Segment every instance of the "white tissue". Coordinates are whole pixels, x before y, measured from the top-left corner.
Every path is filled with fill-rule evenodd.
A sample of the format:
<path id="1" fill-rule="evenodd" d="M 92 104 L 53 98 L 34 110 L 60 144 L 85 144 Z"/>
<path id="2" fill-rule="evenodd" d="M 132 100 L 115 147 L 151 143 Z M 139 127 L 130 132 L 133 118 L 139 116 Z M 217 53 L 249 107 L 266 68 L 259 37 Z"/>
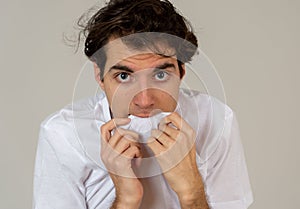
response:
<path id="1" fill-rule="evenodd" d="M 131 120 L 132 121 L 128 124 L 119 127 L 121 128 L 133 131 L 139 134 L 139 142 L 144 143 L 146 143 L 148 139 L 151 135 L 151 131 L 154 129 L 158 129 L 158 126 L 161 120 L 165 117 L 171 113 L 169 112 L 162 112 L 153 116 L 145 118 L 143 118 L 131 115 L 129 117 Z"/>

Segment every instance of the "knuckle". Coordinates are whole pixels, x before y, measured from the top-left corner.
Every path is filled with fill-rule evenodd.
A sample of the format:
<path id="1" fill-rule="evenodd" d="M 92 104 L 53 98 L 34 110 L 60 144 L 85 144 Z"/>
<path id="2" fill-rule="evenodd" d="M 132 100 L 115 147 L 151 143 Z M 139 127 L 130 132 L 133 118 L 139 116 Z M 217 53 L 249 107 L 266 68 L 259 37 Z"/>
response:
<path id="1" fill-rule="evenodd" d="M 165 124 L 163 123 L 159 123 L 158 128 L 160 130 L 164 131 L 165 128 Z"/>
<path id="2" fill-rule="evenodd" d="M 139 151 L 140 153 L 140 149 L 136 146 L 132 146 L 134 152 L 138 153 Z"/>
<path id="3" fill-rule="evenodd" d="M 123 147 L 125 149 L 129 147 L 130 146 L 130 142 L 126 140 L 125 141 L 123 137 L 123 140 L 122 140 L 119 142 L 121 147 Z"/>
<path id="4" fill-rule="evenodd" d="M 123 128 L 117 127 L 116 129 L 116 133 L 118 133 L 120 135 L 124 135 L 125 130 Z"/>
<path id="5" fill-rule="evenodd" d="M 152 133 L 151 135 L 156 138 L 158 138 L 161 134 L 162 132 L 160 130 L 154 129 L 153 128 Z"/>
<path id="6" fill-rule="evenodd" d="M 100 127 L 100 131 L 102 135 L 105 133 L 106 129 L 105 124 Z"/>
<path id="7" fill-rule="evenodd" d="M 172 115 L 176 116 L 180 116 L 179 115 L 177 112 L 173 112 Z"/>
<path id="8" fill-rule="evenodd" d="M 181 118 L 181 116 L 176 112 L 174 112 L 169 115 L 171 118 Z"/>
<path id="9" fill-rule="evenodd" d="M 129 142 L 133 142 L 131 141 L 135 142 L 134 138 L 130 135 L 127 134 L 122 137 L 123 140 Z"/>
<path id="10" fill-rule="evenodd" d="M 155 142 L 155 138 L 153 137 L 149 137 L 151 138 L 148 138 L 147 142 L 147 146 L 150 147 L 152 147 L 154 142 Z"/>
<path id="11" fill-rule="evenodd" d="M 139 138 L 139 134 L 135 132 L 132 132 L 132 137 L 133 135 L 134 139 L 138 139 Z"/>
<path id="12" fill-rule="evenodd" d="M 125 133 L 127 135 L 131 137 L 133 138 L 131 139 L 137 139 L 139 136 L 139 134 L 135 132 L 130 130 L 126 130 Z"/>

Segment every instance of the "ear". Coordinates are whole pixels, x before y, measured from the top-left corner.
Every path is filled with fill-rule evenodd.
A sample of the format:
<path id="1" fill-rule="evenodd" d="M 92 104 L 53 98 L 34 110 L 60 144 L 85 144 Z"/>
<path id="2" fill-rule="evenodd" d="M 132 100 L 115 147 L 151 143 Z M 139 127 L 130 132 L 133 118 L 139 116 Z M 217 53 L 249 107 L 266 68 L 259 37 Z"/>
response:
<path id="1" fill-rule="evenodd" d="M 182 80 L 185 75 L 186 71 L 185 64 L 183 64 L 185 63 L 181 64 L 182 70 L 182 72 L 180 80 Z"/>
<path id="2" fill-rule="evenodd" d="M 93 61 L 94 70 L 94 74 L 96 82 L 98 83 L 102 90 L 104 90 L 104 84 L 100 77 L 100 69 L 96 63 L 94 62 Z"/>

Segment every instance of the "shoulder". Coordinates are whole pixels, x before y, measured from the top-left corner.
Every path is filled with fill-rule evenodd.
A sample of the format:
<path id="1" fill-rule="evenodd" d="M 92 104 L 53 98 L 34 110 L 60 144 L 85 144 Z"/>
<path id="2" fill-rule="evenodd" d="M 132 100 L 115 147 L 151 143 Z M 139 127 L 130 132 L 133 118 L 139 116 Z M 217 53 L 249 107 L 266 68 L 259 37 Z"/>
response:
<path id="1" fill-rule="evenodd" d="M 101 107 L 101 100 L 102 100 L 104 96 L 101 92 L 100 94 L 90 97 L 85 98 L 77 101 L 75 101 L 65 106 L 61 109 L 53 113 L 43 120 L 40 125 L 41 129 L 59 131 L 62 127 L 65 131 L 71 128 L 74 128 L 74 121 L 81 119 L 93 120 L 95 117 L 95 108 L 100 105 Z"/>
<path id="2" fill-rule="evenodd" d="M 98 104 L 100 100 L 102 95 L 99 95 L 91 97 L 85 98 L 75 102 L 70 103 L 58 111 L 55 112 L 42 121 L 40 127 L 40 131 L 39 138 L 47 140 L 51 144 L 60 144 L 64 141 L 68 142 L 70 145 L 78 147 L 79 146 L 76 140 L 78 136 L 79 129 L 84 129 L 83 126 L 87 126 L 92 123 L 95 119 L 95 108 Z"/>
<path id="3" fill-rule="evenodd" d="M 207 94 L 192 90 L 181 89 L 180 94 L 179 101 L 178 110 L 187 122 L 192 126 L 195 131 L 197 135 L 197 139 L 196 143 L 197 151 L 200 156 L 202 162 L 205 162 L 215 151 L 218 146 L 221 142 L 230 143 L 230 134 L 231 128 L 233 121 L 234 113 L 232 109 L 224 102 L 217 98 Z"/>
<path id="4" fill-rule="evenodd" d="M 196 124 L 196 128 L 201 128 L 207 130 L 209 127 L 211 134 L 212 134 L 217 132 L 224 127 L 225 123 L 231 122 L 232 118 L 234 114 L 233 110 L 226 104 L 226 101 L 222 101 L 216 97 L 193 90 L 181 89 L 180 91 L 177 109 L 177 112 L 181 113 L 191 124 Z"/>
<path id="5" fill-rule="evenodd" d="M 100 144 L 99 135 L 99 129 L 96 120 L 103 120 L 103 113 L 106 112 L 104 107 L 108 106 L 105 95 L 103 93 L 71 103 L 67 105 L 63 108 L 47 117 L 41 124 L 39 138 L 39 144 L 51 147 L 59 158 L 68 160 L 83 159 L 90 161 L 92 159 L 93 162 L 100 162 L 99 148 Z"/>

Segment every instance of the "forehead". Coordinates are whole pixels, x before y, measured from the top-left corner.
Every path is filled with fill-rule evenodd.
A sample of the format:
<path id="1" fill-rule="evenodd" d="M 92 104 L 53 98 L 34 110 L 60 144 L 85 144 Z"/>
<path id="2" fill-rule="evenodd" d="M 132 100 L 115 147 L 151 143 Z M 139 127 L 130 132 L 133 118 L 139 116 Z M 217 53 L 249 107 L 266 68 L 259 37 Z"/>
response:
<path id="1" fill-rule="evenodd" d="M 172 57 L 167 57 L 159 55 L 152 53 L 143 53 L 145 54 L 140 54 L 129 57 L 122 60 L 118 63 L 116 64 L 121 65 L 123 65 L 129 67 L 130 69 L 137 70 L 141 70 L 151 68 L 155 68 L 160 65 L 168 63 L 170 64 L 173 63 L 176 67 L 175 63 L 177 62 L 176 58 Z"/>
<path id="2" fill-rule="evenodd" d="M 174 49 L 170 47 L 166 47 L 165 45 L 157 45 L 162 49 L 158 49 L 160 54 L 156 53 L 149 48 L 151 47 L 145 47 L 141 49 L 133 48 L 126 45 L 119 39 L 112 41 L 106 45 L 105 51 L 106 55 L 106 61 L 105 70 L 107 70 L 113 66 L 117 64 L 122 64 L 132 68 L 132 69 L 143 68 L 149 68 L 154 67 L 159 64 L 166 63 L 166 62 L 173 63 L 177 61 L 176 54 Z"/>

